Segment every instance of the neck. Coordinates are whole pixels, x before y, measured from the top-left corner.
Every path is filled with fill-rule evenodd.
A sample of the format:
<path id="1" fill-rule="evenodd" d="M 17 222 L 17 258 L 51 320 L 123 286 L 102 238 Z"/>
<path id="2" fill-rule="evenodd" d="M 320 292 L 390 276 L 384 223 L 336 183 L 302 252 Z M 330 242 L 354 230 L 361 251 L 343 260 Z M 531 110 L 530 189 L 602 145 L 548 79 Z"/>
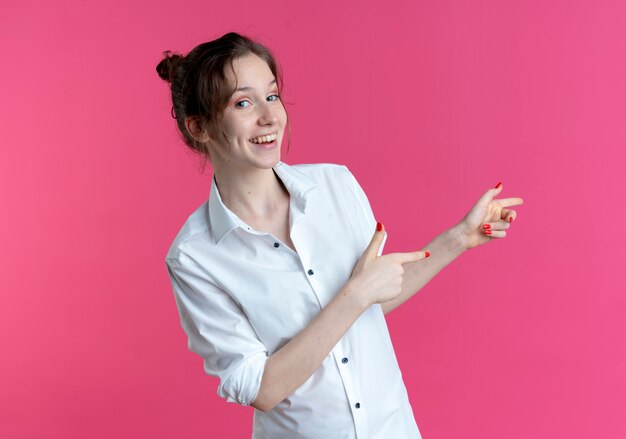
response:
<path id="1" fill-rule="evenodd" d="M 215 179 L 222 201 L 232 212 L 241 217 L 266 218 L 279 207 L 286 197 L 290 195 L 280 180 L 275 174 L 272 168 L 249 170 L 245 172 L 237 170 L 225 169 L 215 174 Z"/>

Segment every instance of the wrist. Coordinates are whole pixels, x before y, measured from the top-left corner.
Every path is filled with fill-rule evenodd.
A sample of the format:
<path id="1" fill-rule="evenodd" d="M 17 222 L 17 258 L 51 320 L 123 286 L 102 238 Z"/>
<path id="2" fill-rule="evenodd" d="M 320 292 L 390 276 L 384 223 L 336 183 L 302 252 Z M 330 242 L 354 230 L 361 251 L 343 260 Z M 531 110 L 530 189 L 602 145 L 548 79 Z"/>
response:
<path id="1" fill-rule="evenodd" d="M 448 230 L 448 246 L 452 252 L 459 255 L 469 249 L 468 238 L 467 234 L 466 229 L 462 221 Z"/>
<path id="2" fill-rule="evenodd" d="M 362 312 L 374 303 L 368 299 L 367 294 L 364 294 L 363 287 L 358 284 L 354 279 L 350 279 L 344 286 L 336 297 L 336 299 L 341 300 L 349 304 L 350 307 L 354 307 L 360 312 Z"/>

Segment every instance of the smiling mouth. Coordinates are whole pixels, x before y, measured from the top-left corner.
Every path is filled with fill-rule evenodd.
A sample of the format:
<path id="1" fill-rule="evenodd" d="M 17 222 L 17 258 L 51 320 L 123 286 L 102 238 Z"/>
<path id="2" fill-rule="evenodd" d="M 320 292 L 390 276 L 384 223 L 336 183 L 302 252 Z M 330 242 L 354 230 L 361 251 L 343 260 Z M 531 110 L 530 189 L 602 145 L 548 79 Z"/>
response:
<path id="1" fill-rule="evenodd" d="M 277 133 L 275 133 L 268 135 L 264 136 L 260 136 L 249 140 L 251 142 L 257 144 L 270 144 L 274 142 L 277 138 Z"/>

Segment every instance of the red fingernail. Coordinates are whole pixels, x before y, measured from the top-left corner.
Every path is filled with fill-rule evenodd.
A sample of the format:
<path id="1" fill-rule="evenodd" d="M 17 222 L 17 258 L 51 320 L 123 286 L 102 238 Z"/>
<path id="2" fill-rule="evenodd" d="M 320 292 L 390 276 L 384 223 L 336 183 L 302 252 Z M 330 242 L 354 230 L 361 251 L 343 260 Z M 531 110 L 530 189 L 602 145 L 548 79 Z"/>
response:
<path id="1" fill-rule="evenodd" d="M 489 230 L 485 230 L 484 233 L 486 234 L 490 234 L 493 233 Z"/>
<path id="2" fill-rule="evenodd" d="M 483 228 L 486 229 L 490 229 L 490 224 L 483 224 Z"/>
<path id="3" fill-rule="evenodd" d="M 425 253 L 425 257 L 427 258 L 431 255 L 430 254 L 427 250 Z"/>
<path id="4" fill-rule="evenodd" d="M 509 223 L 512 223 L 513 219 L 513 217 L 509 217 Z"/>
<path id="5" fill-rule="evenodd" d="M 377 225 L 376 231 L 377 229 L 377 231 L 381 231 L 383 228 L 383 227 L 382 223 L 378 222 Z"/>
<path id="6" fill-rule="evenodd" d="M 496 189 L 500 187 L 501 185 L 502 187 L 502 183 L 500 181 L 495 187 Z"/>

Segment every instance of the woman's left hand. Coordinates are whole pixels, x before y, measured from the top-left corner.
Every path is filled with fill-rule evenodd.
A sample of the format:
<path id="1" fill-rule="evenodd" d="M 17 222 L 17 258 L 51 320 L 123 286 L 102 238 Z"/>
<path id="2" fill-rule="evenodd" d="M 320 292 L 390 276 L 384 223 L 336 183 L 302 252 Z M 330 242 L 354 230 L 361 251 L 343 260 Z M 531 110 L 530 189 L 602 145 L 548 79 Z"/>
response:
<path id="1" fill-rule="evenodd" d="M 482 196 L 457 226 L 466 250 L 489 242 L 494 238 L 502 238 L 506 237 L 506 231 L 517 216 L 516 211 L 507 208 L 523 204 L 523 200 L 517 197 L 513 198 L 498 199 L 494 199 L 503 189 L 502 183 L 499 183 L 496 188 L 490 189 Z"/>

